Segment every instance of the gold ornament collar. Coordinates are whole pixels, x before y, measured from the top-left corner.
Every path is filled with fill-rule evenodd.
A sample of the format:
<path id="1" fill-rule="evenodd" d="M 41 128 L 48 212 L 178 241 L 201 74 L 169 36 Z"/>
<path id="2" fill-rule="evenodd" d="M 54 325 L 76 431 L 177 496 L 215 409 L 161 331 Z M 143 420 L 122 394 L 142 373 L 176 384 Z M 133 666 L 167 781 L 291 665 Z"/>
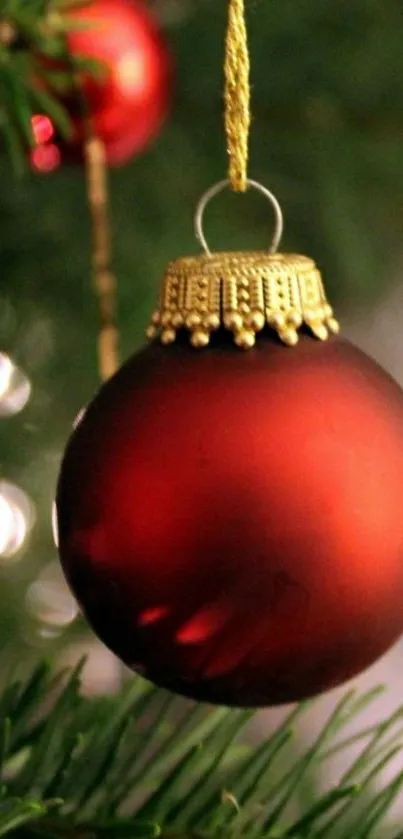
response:
<path id="1" fill-rule="evenodd" d="M 198 349 L 209 345 L 213 333 L 222 328 L 233 333 L 235 344 L 244 350 L 255 346 L 257 334 L 267 327 L 275 330 L 282 342 L 290 346 L 298 344 L 298 330 L 305 325 L 317 339 L 326 340 L 330 333 L 338 333 L 339 325 L 327 300 L 319 270 L 311 259 L 302 255 L 276 253 L 283 229 L 283 218 L 280 206 L 275 196 L 259 183 L 248 181 L 247 186 L 259 190 L 270 201 L 275 213 L 275 229 L 269 251 L 211 253 L 203 232 L 203 215 L 209 200 L 229 185 L 229 181 L 222 181 L 207 191 L 199 203 L 195 217 L 195 233 L 205 252 L 198 256 L 181 258 L 167 265 L 158 308 L 154 313 L 146 335 L 151 339 L 158 337 L 164 345 L 172 344 L 180 330 L 189 330 L 191 344 Z"/>
<path id="2" fill-rule="evenodd" d="M 320 273 L 312 260 L 304 256 L 289 254 L 269 254 L 265 252 L 230 252 L 182 258 L 170 263 L 166 270 L 158 309 L 154 313 L 147 334 L 150 339 L 158 336 L 165 346 L 175 341 L 178 331 L 184 329 L 189 330 L 191 343 L 196 349 L 209 345 L 213 333 L 222 327 L 233 333 L 235 343 L 243 349 L 249 349 L 255 345 L 257 335 L 266 327 L 274 329 L 285 344 L 293 347 L 298 341 L 298 330 L 305 325 L 319 340 L 326 340 L 330 333 L 338 333 L 339 326 L 327 301 Z"/>

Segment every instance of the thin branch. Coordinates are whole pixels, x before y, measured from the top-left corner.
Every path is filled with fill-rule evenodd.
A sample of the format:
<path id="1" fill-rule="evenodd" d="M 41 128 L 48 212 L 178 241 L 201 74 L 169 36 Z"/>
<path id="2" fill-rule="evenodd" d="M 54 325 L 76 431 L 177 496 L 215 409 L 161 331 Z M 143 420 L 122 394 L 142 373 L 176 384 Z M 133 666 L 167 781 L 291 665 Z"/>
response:
<path id="1" fill-rule="evenodd" d="M 100 327 L 98 338 L 98 363 L 101 380 L 106 380 L 114 374 L 119 367 L 118 350 L 118 331 L 116 323 L 116 295 L 117 287 L 116 278 L 112 270 L 112 250 L 109 217 L 109 203 L 107 169 L 105 148 L 102 140 L 89 131 L 84 147 L 87 187 L 87 195 L 91 218 L 92 230 L 92 265 L 94 290 L 98 300 Z"/>
<path id="2" fill-rule="evenodd" d="M 2 20 L 0 23 L 0 44 L 3 46 L 8 47 L 14 43 L 16 37 L 16 33 L 14 28 L 11 23 L 6 20 Z"/>

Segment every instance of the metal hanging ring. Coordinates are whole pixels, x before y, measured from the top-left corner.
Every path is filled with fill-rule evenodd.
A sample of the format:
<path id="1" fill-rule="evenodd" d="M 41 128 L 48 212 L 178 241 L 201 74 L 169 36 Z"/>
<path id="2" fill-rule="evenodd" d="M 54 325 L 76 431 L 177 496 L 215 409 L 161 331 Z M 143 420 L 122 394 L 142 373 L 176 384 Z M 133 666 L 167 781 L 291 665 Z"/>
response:
<path id="1" fill-rule="evenodd" d="M 228 178 L 219 182 L 206 191 L 200 200 L 196 210 L 194 222 L 195 236 L 208 256 L 212 255 L 205 237 L 203 227 L 203 221 L 205 209 L 212 198 L 232 185 Z M 255 189 L 265 196 L 273 207 L 275 215 L 275 227 L 272 241 L 269 247 L 268 254 L 276 253 L 282 237 L 284 226 L 283 214 L 279 203 L 275 196 L 266 188 L 258 182 L 251 180 L 247 180 L 247 188 Z"/>

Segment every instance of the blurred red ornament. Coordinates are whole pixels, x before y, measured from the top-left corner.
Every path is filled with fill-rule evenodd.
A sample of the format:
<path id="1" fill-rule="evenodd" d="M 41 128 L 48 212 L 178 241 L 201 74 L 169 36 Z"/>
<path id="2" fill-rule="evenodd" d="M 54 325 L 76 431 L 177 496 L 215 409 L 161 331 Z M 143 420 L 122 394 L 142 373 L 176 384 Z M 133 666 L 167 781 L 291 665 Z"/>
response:
<path id="1" fill-rule="evenodd" d="M 61 163 L 61 151 L 55 143 L 43 143 L 43 144 L 32 150 L 30 156 L 31 165 L 33 170 L 40 173 L 49 173 L 54 171 L 60 167 Z"/>
<path id="2" fill-rule="evenodd" d="M 105 144 L 108 163 L 112 165 L 122 165 L 143 150 L 157 134 L 168 111 L 171 89 L 171 63 L 166 45 L 153 17 L 141 0 L 95 0 L 69 12 L 69 16 L 79 23 L 81 27 L 68 32 L 68 45 L 71 55 L 76 58 L 82 57 L 100 62 L 99 74 L 95 77 L 86 72 L 81 74 L 81 82 L 94 132 Z M 66 103 L 74 124 L 74 135 L 69 145 L 69 153 L 81 154 L 86 132 L 82 103 L 75 94 Z"/>
<path id="3" fill-rule="evenodd" d="M 38 146 L 49 142 L 54 136 L 55 132 L 53 124 L 50 118 L 45 115 L 38 114 L 33 116 L 31 120 L 32 131 L 34 136 L 35 141 Z"/>
<path id="4" fill-rule="evenodd" d="M 215 345 L 199 352 L 181 343 L 164 348 L 154 343 L 132 358 L 99 392 L 74 432 L 64 459 L 57 495 L 61 560 L 71 585 L 96 633 L 125 663 L 163 687 L 200 700 L 240 706 L 260 706 L 294 701 L 338 685 L 375 661 L 401 634 L 403 627 L 403 392 L 383 370 L 350 343 L 334 337 L 323 343 L 303 334 L 295 348 L 289 350 L 270 334 L 261 335 L 255 348 L 243 354 L 224 333 Z"/>

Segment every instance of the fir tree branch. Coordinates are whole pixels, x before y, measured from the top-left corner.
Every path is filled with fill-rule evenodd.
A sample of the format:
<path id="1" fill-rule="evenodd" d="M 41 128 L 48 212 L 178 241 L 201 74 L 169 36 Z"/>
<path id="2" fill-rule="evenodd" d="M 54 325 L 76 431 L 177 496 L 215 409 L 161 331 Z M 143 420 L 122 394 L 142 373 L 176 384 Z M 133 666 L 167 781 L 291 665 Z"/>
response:
<path id="1" fill-rule="evenodd" d="M 97 75 L 105 71 L 101 63 L 82 57 L 66 60 L 66 33 L 73 28 L 83 26 L 65 13 L 72 8 L 86 4 L 87 0 L 30 0 L 29 5 L 23 0 L 0 0 L 0 132 L 3 136 L 10 158 L 17 173 L 23 172 L 27 167 L 28 152 L 35 144 L 31 118 L 38 113 L 48 115 L 62 139 L 69 139 L 72 130 L 71 121 L 63 102 L 63 95 L 74 95 L 76 85 L 72 79 L 72 65 L 75 72 Z"/>
<path id="2" fill-rule="evenodd" d="M 182 839 L 210 837 L 237 839 L 244 837 L 289 839 L 381 839 L 380 829 L 403 784 L 403 773 L 398 773 L 389 785 L 379 784 L 379 777 L 401 749 L 401 718 L 403 711 L 400 707 L 390 718 L 362 732 L 364 746 L 335 786 L 325 790 L 301 812 L 294 813 L 298 790 L 308 773 L 314 777 L 330 759 L 333 741 L 378 694 L 373 691 L 357 698 L 351 691 L 340 702 L 313 744 L 296 761 L 292 746 L 295 725 L 308 706 L 304 704 L 293 710 L 283 724 L 259 747 L 239 750 L 239 736 L 251 716 L 249 712 L 214 708 L 178 700 L 136 678 L 126 685 L 119 696 L 99 699 L 84 698 L 80 692 L 81 661 L 72 672 L 56 679 L 47 666 L 40 665 L 25 684 L 17 681 L 8 685 L 0 697 L 0 748 L 1 766 L 0 835 L 12 835 L 19 839 L 150 839 L 158 836 Z M 348 748 L 352 739 L 344 737 L 339 745 Z"/>

